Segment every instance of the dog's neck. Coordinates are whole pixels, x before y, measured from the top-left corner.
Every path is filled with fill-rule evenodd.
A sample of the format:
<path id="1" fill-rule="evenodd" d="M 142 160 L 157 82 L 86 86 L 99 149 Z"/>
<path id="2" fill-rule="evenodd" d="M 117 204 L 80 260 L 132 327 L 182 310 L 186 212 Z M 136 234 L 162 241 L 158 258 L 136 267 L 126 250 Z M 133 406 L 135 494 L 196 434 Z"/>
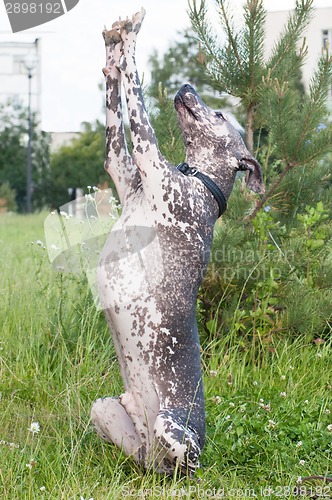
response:
<path id="1" fill-rule="evenodd" d="M 236 175 L 236 171 L 232 168 L 227 165 L 227 161 L 225 160 L 224 164 L 221 162 L 211 161 L 210 159 L 206 160 L 200 158 L 198 162 L 192 155 L 187 155 L 186 159 L 186 163 L 191 167 L 196 169 L 208 176 L 214 181 L 221 190 L 227 200 L 229 197 L 232 190 Z"/>

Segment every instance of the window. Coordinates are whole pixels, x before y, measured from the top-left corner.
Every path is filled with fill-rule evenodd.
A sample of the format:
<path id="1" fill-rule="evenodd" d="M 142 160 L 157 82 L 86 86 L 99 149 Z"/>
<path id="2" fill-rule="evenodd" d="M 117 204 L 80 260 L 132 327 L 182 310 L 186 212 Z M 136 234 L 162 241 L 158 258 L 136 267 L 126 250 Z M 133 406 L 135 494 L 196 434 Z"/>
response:
<path id="1" fill-rule="evenodd" d="M 14 55 L 13 58 L 13 73 L 16 74 L 25 74 L 23 61 L 24 59 L 24 55 Z"/>
<path id="2" fill-rule="evenodd" d="M 329 54 L 331 49 L 331 42 L 332 30 L 324 29 L 326 30 L 322 30 L 322 54 Z"/>

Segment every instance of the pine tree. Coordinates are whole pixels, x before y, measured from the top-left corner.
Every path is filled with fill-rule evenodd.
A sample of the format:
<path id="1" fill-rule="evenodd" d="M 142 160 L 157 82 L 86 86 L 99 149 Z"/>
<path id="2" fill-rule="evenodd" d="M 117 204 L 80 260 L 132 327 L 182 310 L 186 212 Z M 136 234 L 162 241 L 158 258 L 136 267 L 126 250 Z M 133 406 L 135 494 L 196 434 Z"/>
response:
<path id="1" fill-rule="evenodd" d="M 317 70 L 313 76 L 308 95 L 299 90 L 298 78 L 307 53 L 305 39 L 301 46 L 301 39 L 313 13 L 313 0 L 297 0 L 295 8 L 274 47 L 271 56 L 266 60 L 264 50 L 266 11 L 261 0 L 246 0 L 243 12 L 243 26 L 237 28 L 231 14 L 225 7 L 223 0 L 216 0 L 222 32 L 226 37 L 226 42 L 222 43 L 219 35 L 212 27 L 208 17 L 208 9 L 206 0 L 189 0 L 190 16 L 193 28 L 207 55 L 207 71 L 215 87 L 239 99 L 246 116 L 246 135 L 249 148 L 257 150 L 259 145 L 254 143 L 254 132 L 265 129 L 268 133 L 268 155 L 264 162 L 267 166 L 271 156 L 277 159 L 280 166 L 277 173 L 270 174 L 267 167 L 266 175 L 268 184 L 266 194 L 258 201 L 250 218 L 253 218 L 271 196 L 273 196 L 288 172 L 300 166 L 309 165 L 314 166 L 321 157 L 331 150 L 332 138 L 332 127 L 328 120 L 326 106 L 326 100 L 332 81 L 332 57 L 327 53 L 323 54 L 319 62 Z"/>

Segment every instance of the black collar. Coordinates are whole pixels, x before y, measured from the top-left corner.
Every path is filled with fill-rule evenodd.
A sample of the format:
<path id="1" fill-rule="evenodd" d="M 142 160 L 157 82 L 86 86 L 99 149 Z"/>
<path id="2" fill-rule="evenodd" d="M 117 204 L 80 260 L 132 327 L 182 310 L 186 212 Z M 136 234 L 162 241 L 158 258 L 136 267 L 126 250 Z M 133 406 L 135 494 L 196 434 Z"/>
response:
<path id="1" fill-rule="evenodd" d="M 194 176 L 201 180 L 203 183 L 212 194 L 216 200 L 218 204 L 219 208 L 219 217 L 225 212 L 227 208 L 227 204 L 226 199 L 220 188 L 217 185 L 211 178 L 204 174 L 200 172 L 196 169 L 191 167 L 186 163 L 182 163 L 177 166 L 177 168 L 180 172 L 187 176 Z"/>

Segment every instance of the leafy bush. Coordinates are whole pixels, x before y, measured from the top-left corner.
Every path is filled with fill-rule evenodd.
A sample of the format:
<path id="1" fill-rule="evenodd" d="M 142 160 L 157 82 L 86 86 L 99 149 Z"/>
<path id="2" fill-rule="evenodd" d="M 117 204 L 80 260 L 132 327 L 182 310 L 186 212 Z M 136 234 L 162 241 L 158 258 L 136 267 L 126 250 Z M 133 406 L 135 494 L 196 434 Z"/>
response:
<path id="1" fill-rule="evenodd" d="M 10 186 L 8 182 L 4 182 L 0 187 L 0 213 L 9 211 L 14 212 L 17 210 L 16 197 L 16 192 Z"/>
<path id="2" fill-rule="evenodd" d="M 321 201 L 312 207 L 307 206 L 302 213 L 298 214 L 296 220 L 287 226 L 280 224 L 278 212 L 269 206 L 258 212 L 251 225 L 246 225 L 238 216 L 238 207 L 233 205 L 241 205 L 245 196 L 237 186 L 235 195 L 231 198 L 229 214 L 223 218 L 216 229 L 210 265 L 200 292 L 199 318 L 208 340 L 215 335 L 229 335 L 239 341 L 270 344 L 272 337 L 305 335 L 311 337 L 328 337 L 332 334 L 330 325 L 332 293 L 330 286 L 332 278 L 331 240 L 332 236 L 332 228 L 328 218 L 328 214 Z"/>

